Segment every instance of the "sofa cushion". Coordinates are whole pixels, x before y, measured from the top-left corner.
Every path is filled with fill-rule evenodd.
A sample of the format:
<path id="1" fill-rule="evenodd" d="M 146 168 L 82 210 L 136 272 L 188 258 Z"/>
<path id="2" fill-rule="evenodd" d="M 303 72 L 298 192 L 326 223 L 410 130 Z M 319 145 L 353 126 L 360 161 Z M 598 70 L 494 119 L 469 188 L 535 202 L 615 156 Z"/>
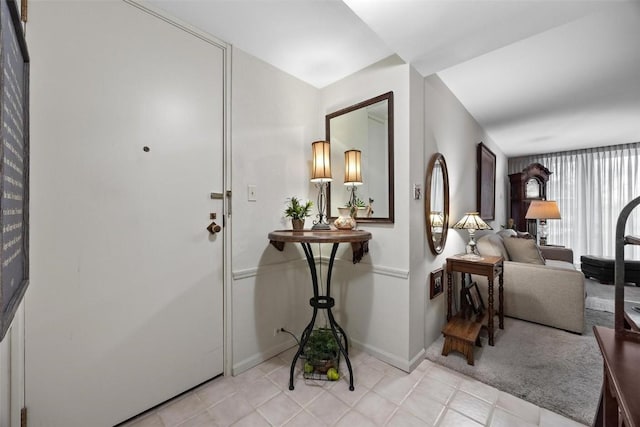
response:
<path id="1" fill-rule="evenodd" d="M 530 239 L 534 239 L 534 236 L 532 235 L 528 232 L 521 232 L 517 231 L 517 237 L 521 238 Z"/>
<path id="2" fill-rule="evenodd" d="M 544 265 L 545 261 L 540 252 L 539 249 L 534 240 L 514 237 L 503 239 L 505 247 L 511 260 L 515 262 L 519 262 Z"/>
<path id="3" fill-rule="evenodd" d="M 476 245 L 479 253 L 484 256 L 502 256 L 506 260 L 510 260 L 509 255 L 504 245 L 502 237 L 496 233 L 492 233 L 483 236 L 479 238 Z"/>
<path id="4" fill-rule="evenodd" d="M 560 268 L 570 270 L 576 270 L 574 264 L 565 261 L 549 259 L 545 259 L 545 265 L 556 268 Z"/>
<path id="5" fill-rule="evenodd" d="M 513 237 L 519 237 L 517 231 L 512 229 L 501 229 L 501 230 L 495 233 L 496 234 L 504 239 L 504 238 Z"/>

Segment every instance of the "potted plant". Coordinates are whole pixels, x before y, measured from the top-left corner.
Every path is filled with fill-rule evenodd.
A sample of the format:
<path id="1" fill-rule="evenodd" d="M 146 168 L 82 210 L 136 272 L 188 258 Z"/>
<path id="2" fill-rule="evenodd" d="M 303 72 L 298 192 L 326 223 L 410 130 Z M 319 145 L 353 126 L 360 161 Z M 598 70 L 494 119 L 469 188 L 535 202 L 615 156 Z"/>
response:
<path id="1" fill-rule="evenodd" d="M 287 206 L 284 213 L 286 217 L 291 218 L 292 224 L 294 230 L 300 230 L 304 228 L 304 223 L 306 217 L 310 216 L 310 211 L 313 205 L 311 201 L 302 202 L 301 200 L 294 196 L 287 200 Z"/>
<path id="2" fill-rule="evenodd" d="M 338 372 L 339 362 L 339 348 L 338 343 L 330 328 L 317 328 L 312 331 L 304 348 L 304 354 L 306 361 L 304 367 L 305 377 L 318 378 L 313 374 L 325 376 L 326 374 L 328 379 L 335 380 L 331 374 Z"/>
<path id="3" fill-rule="evenodd" d="M 354 200 L 350 200 L 347 204 L 346 206 L 351 209 L 351 215 L 354 219 L 358 217 L 358 212 L 366 209 L 366 205 L 362 199 L 356 197 Z"/>

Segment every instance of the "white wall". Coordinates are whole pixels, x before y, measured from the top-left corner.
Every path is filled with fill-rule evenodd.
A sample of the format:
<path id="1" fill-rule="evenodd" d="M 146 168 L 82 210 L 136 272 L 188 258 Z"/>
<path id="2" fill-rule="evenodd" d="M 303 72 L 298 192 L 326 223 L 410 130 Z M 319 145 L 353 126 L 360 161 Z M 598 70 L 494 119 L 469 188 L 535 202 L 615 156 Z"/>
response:
<path id="1" fill-rule="evenodd" d="M 285 327 L 299 336 L 310 317 L 309 297 L 312 291 L 306 261 L 298 245 L 287 244 L 283 253 L 270 246 L 267 236 L 270 231 L 292 227 L 283 217 L 286 199 L 293 196 L 315 200 L 316 194 L 310 183 L 311 142 L 325 137 L 319 121 L 319 90 L 284 73 L 239 49 L 234 49 L 232 76 L 232 180 L 233 184 L 232 221 L 232 264 L 233 370 L 236 374 L 276 354 L 294 343 L 287 334 L 273 335 L 274 328 Z M 256 185 L 257 201 L 247 201 L 247 185 Z M 309 217 L 307 227 L 312 226 Z"/>
<path id="2" fill-rule="evenodd" d="M 338 263 L 334 273 L 332 285 L 335 289 L 337 318 L 354 344 L 363 348 L 377 357 L 403 369 L 409 370 L 412 356 L 409 349 L 409 332 L 410 316 L 408 308 L 410 295 L 409 288 L 409 237 L 411 232 L 408 217 L 410 202 L 409 174 L 410 150 L 410 93 L 409 66 L 396 56 L 392 56 L 323 89 L 321 109 L 318 119 L 323 121 L 325 115 L 389 91 L 394 91 L 394 162 L 395 224 L 364 223 L 361 228 L 371 232 L 373 236 L 369 244 L 369 254 L 357 265 L 352 265 L 350 249 L 346 245 L 337 254 L 344 262 Z"/>
<path id="3" fill-rule="evenodd" d="M 424 78 L 424 151 L 421 165 L 412 165 L 412 179 L 424 181 L 427 164 L 433 154 L 439 152 L 443 154 L 448 168 L 450 191 L 450 228 L 467 212 L 476 210 L 476 147 L 479 142 L 484 142 L 496 155 L 496 219 L 488 222 L 495 230 L 499 230 L 501 224 L 506 224 L 506 196 L 508 187 L 507 166 L 506 157 L 436 74 Z M 427 347 L 438 338 L 446 317 L 445 294 L 429 301 L 429 273 L 446 262 L 446 257 L 462 252 L 468 239 L 468 232 L 449 229 L 446 245 L 442 254 L 435 256 L 429 251 L 423 219 L 419 229 L 416 219 L 414 231 L 417 237 L 418 229 L 422 238 L 412 241 L 411 249 L 412 257 L 412 279 L 424 284 L 426 290 L 425 329 L 424 345 Z M 420 204 L 422 211 L 418 214 L 423 215 L 424 205 Z"/>
<path id="4" fill-rule="evenodd" d="M 425 348 L 438 338 L 446 316 L 444 295 L 429 301 L 429 272 L 442 266 L 446 257 L 463 251 L 468 238 L 468 234 L 449 229 L 447 244 L 442 255 L 432 256 L 426 240 L 424 209 L 424 184 L 427 165 L 432 155 L 437 152 L 444 154 L 449 171 L 450 187 L 450 227 L 466 212 L 476 210 L 476 145 L 482 141 L 497 155 L 496 220 L 489 223 L 496 229 L 505 223 L 507 178 L 505 157 L 479 125 L 436 75 L 424 78 L 397 57 L 393 56 L 327 87 L 322 90 L 322 113 L 327 114 L 388 91 L 394 91 L 395 144 L 394 149 L 395 187 L 395 224 L 363 224 L 362 228 L 373 232 L 369 255 L 358 265 L 351 265 L 348 250 L 339 253 L 344 261 L 334 272 L 338 319 L 353 342 L 379 358 L 408 371 L 420 362 Z M 423 186 L 423 198 L 414 201 L 412 191 L 413 183 Z"/>
<path id="5" fill-rule="evenodd" d="M 408 326 L 410 331 L 409 351 L 414 363 L 422 358 L 425 348 L 424 337 L 425 299 L 428 299 L 428 275 L 425 275 L 425 246 L 428 251 L 425 231 L 424 198 L 427 191 L 424 187 L 426 168 L 425 158 L 429 158 L 424 154 L 428 150 L 424 143 L 425 135 L 425 107 L 424 80 L 418 72 L 411 67 L 410 71 L 411 93 L 411 116 L 410 131 L 411 135 L 410 176 L 408 186 L 421 185 L 422 191 L 422 196 L 418 201 L 412 196 L 410 201 L 409 220 L 411 230 L 409 243 L 410 251 L 410 293 L 409 304 L 410 322 Z"/>

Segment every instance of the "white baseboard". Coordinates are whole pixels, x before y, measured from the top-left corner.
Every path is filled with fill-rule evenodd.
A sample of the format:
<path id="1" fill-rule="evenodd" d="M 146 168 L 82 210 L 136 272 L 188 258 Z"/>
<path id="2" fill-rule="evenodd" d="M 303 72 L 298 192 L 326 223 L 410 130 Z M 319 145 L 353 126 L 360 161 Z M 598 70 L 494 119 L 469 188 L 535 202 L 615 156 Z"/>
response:
<path id="1" fill-rule="evenodd" d="M 232 370 L 232 375 L 235 376 L 240 374 L 279 354 L 297 345 L 295 341 L 291 338 L 284 342 L 276 345 L 262 352 L 257 353 L 233 365 Z"/>
<path id="2" fill-rule="evenodd" d="M 419 351 L 417 355 L 412 358 L 409 365 L 410 367 L 410 371 L 412 371 L 416 368 L 425 360 L 426 350 L 424 348 Z"/>
<path id="3" fill-rule="evenodd" d="M 422 349 L 416 356 L 409 360 L 405 360 L 376 347 L 364 344 L 356 340 L 350 339 L 351 343 L 353 347 L 366 352 L 370 355 L 399 369 L 409 373 L 419 366 L 425 358 L 426 350 Z M 297 345 L 295 341 L 291 339 L 272 347 L 265 351 L 256 354 L 233 365 L 232 375 L 235 376 L 240 374 L 281 353 Z"/>
<path id="4" fill-rule="evenodd" d="M 365 344 L 354 339 L 350 339 L 352 346 L 363 351 L 376 358 L 393 366 L 406 372 L 411 372 L 424 360 L 426 351 L 423 349 L 415 356 L 410 360 L 404 359 L 373 346 Z"/>

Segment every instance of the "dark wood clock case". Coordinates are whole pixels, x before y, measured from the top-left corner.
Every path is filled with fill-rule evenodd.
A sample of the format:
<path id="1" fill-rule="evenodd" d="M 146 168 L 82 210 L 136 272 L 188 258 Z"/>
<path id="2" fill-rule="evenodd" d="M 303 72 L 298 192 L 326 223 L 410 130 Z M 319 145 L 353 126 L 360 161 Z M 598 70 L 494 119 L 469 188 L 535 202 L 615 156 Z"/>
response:
<path id="1" fill-rule="evenodd" d="M 532 163 L 520 172 L 509 175 L 510 183 L 510 216 L 514 221 L 515 228 L 519 231 L 527 231 L 534 235 L 538 234 L 537 233 L 535 220 L 528 220 L 524 218 L 532 200 L 546 200 L 547 184 L 549 176 L 553 173 L 540 163 Z"/>

